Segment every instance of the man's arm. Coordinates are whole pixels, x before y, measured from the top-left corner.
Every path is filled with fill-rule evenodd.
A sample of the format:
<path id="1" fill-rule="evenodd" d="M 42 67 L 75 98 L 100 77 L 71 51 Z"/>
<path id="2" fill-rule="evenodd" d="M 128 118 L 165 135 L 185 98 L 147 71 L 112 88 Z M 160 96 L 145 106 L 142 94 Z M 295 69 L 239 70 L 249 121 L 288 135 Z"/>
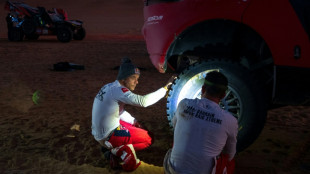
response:
<path id="1" fill-rule="evenodd" d="M 122 95 L 119 95 L 119 100 L 124 103 L 127 104 L 144 107 L 147 107 L 157 102 L 162 98 L 168 94 L 170 87 L 175 79 L 176 79 L 176 76 L 174 74 L 168 81 L 166 85 L 156 91 L 143 96 L 132 93 L 131 91 L 124 87 L 120 88 L 122 92 L 120 94 L 118 90 L 116 93 Z"/>
<path id="2" fill-rule="evenodd" d="M 172 120 L 172 124 L 173 128 L 175 128 L 177 120 L 179 116 L 182 116 L 182 111 L 183 113 L 186 103 L 185 104 L 186 100 L 186 99 L 184 99 L 180 101 L 174 114 L 174 116 Z"/>
<path id="3" fill-rule="evenodd" d="M 231 116 L 232 118 L 230 122 L 229 123 L 230 125 L 228 127 L 228 136 L 225 147 L 224 146 L 223 152 L 224 154 L 228 154 L 229 156 L 229 160 L 231 160 L 233 159 L 236 152 L 237 137 L 238 129 L 238 123 L 237 119 L 232 116 Z"/>
<path id="4" fill-rule="evenodd" d="M 123 90 L 119 89 L 121 94 L 118 99 L 120 101 L 126 104 L 128 104 L 136 106 L 147 107 L 154 104 L 164 97 L 167 91 L 163 88 L 161 88 L 156 91 L 143 96 L 142 95 L 138 95 L 134 93 L 129 90 Z"/>

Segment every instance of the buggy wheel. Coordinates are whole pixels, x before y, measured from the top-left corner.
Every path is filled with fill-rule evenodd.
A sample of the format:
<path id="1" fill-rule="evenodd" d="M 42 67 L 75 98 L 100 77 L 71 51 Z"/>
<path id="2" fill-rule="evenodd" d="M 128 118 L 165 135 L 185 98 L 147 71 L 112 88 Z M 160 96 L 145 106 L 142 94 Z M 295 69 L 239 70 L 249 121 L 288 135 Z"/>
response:
<path id="1" fill-rule="evenodd" d="M 209 60 L 208 62 L 196 63 L 190 66 L 180 74 L 171 87 L 167 101 L 167 113 L 170 124 L 178 104 L 184 98 L 201 98 L 201 88 L 203 84 L 205 75 L 209 72 L 214 70 L 222 72 L 228 78 L 228 89 L 225 98 L 221 101 L 220 106 L 231 113 L 235 117 L 238 119 L 239 128 L 237 140 L 237 151 L 241 151 L 243 150 L 253 143 L 260 133 L 264 126 L 267 113 L 267 108 L 264 104 L 261 90 L 259 89 L 256 81 L 248 70 L 239 64 L 228 61 L 214 60 Z"/>
<path id="2" fill-rule="evenodd" d="M 82 27 L 76 30 L 75 31 L 73 35 L 73 38 L 76 40 L 83 40 L 85 38 L 86 34 L 86 32 L 84 28 Z"/>
<path id="3" fill-rule="evenodd" d="M 22 41 L 24 36 L 24 34 L 21 28 L 14 27 L 10 27 L 9 29 L 8 27 L 8 40 L 11 41 Z"/>
<path id="4" fill-rule="evenodd" d="M 71 41 L 73 37 L 73 32 L 70 27 L 63 25 L 62 25 L 58 27 L 57 30 L 57 39 L 61 42 L 65 42 L 63 43 Z"/>
<path id="5" fill-rule="evenodd" d="M 36 30 L 36 26 L 37 26 L 35 21 L 33 19 L 29 18 L 25 18 L 24 22 L 22 24 L 23 31 L 26 35 L 30 35 L 34 34 Z"/>

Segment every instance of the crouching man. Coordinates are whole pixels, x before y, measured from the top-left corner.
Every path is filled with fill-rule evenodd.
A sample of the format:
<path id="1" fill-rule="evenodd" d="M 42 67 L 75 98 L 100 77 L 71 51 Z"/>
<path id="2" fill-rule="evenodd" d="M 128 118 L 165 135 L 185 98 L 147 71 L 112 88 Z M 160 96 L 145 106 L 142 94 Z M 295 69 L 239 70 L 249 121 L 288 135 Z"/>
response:
<path id="1" fill-rule="evenodd" d="M 179 103 L 172 121 L 174 128 L 174 136 L 173 147 L 167 153 L 164 160 L 165 173 L 168 174 L 180 173 L 185 174 L 206 174 L 223 173 L 222 170 L 232 174 L 234 167 L 234 163 L 233 159 L 236 152 L 238 125 L 237 119 L 228 112 L 222 109 L 219 105 L 220 100 L 225 97 L 228 84 L 227 78 L 221 73 L 213 70 L 206 75 L 201 91 L 201 99 L 184 99 Z M 220 155 L 220 159 L 216 158 Z"/>
<path id="2" fill-rule="evenodd" d="M 102 147 L 103 151 L 107 151 L 106 156 L 110 158 L 111 166 L 115 164 L 114 156 L 121 157 L 123 152 L 133 154 L 132 156 L 127 156 L 126 159 L 130 159 L 138 161 L 135 155 L 135 151 L 144 149 L 150 146 L 152 142 L 152 139 L 146 130 L 142 129 L 140 125 L 136 119 L 124 109 L 125 104 L 136 106 L 147 107 L 156 103 L 166 95 L 169 86 L 171 85 L 174 78 L 169 79 L 166 85 L 153 92 L 143 96 L 142 95 L 138 95 L 132 92 L 136 87 L 140 74 L 140 70 L 133 64 L 129 58 L 124 58 L 121 63 L 117 78 L 114 82 L 104 85 L 99 91 L 94 99 L 92 111 L 92 134 Z M 135 169 L 141 163 L 137 162 L 130 162 L 130 165 L 134 165 L 133 167 L 123 166 L 123 169 L 129 171 L 125 168 Z M 114 149 L 111 154 L 111 149 Z M 135 156 L 135 159 L 131 158 Z M 123 165 L 124 161 L 122 161 Z"/>

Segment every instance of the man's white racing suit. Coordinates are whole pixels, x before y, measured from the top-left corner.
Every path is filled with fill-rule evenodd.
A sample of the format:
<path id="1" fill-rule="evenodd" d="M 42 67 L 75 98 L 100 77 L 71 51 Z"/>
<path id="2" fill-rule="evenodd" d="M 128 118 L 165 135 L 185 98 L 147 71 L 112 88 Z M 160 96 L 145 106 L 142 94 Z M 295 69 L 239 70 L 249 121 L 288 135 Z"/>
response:
<path id="1" fill-rule="evenodd" d="M 222 152 L 229 155 L 229 161 L 233 158 L 236 152 L 236 147 L 238 127 L 238 123 L 236 118 L 226 111 L 220 108 L 218 104 L 210 100 L 205 98 L 201 99 L 183 99 L 179 104 L 172 121 L 174 128 L 174 140 L 171 154 L 167 153 L 165 161 L 169 163 L 169 167 L 173 169 L 172 173 L 210 174 L 214 172 L 215 158 L 217 156 Z"/>
<path id="2" fill-rule="evenodd" d="M 114 81 L 114 82 L 107 84 L 101 88 L 95 98 L 93 103 L 92 114 L 92 134 L 97 141 L 103 140 L 108 137 L 111 132 L 120 125 L 120 119 L 128 123 L 133 124 L 135 119 L 129 113 L 124 110 L 124 105 L 128 104 L 136 106 L 146 107 L 151 105 L 155 103 L 165 96 L 166 92 L 165 88 L 161 88 L 154 92 L 143 96 L 135 94 L 125 87 L 121 86 L 118 80 Z"/>

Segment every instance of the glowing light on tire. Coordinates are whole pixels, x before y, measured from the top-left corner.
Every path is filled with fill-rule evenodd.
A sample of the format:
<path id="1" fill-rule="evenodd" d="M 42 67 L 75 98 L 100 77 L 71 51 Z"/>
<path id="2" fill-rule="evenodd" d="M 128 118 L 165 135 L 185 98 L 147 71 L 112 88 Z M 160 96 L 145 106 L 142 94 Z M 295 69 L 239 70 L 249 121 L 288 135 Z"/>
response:
<path id="1" fill-rule="evenodd" d="M 178 97 L 177 101 L 177 105 L 182 99 L 186 98 L 193 99 L 197 98 L 201 99 L 201 88 L 202 86 L 207 73 L 215 70 L 220 71 L 217 69 L 211 69 L 213 70 L 208 70 L 197 74 L 190 79 L 186 83 L 181 90 Z M 220 106 L 224 109 L 228 111 L 238 118 L 242 114 L 241 111 L 242 105 L 240 97 L 236 91 L 228 85 L 228 90 L 226 91 L 226 95 L 222 101 L 221 100 Z"/>
<path id="2" fill-rule="evenodd" d="M 194 76 L 189 80 L 187 82 L 184 86 L 180 92 L 180 94 L 178 98 L 177 105 L 182 99 L 187 98 L 193 99 L 196 98 L 201 98 L 201 88 L 202 86 L 207 73 L 215 70 L 208 70 L 203 72 L 202 72 Z M 195 90 L 191 89 L 194 87 Z"/>

